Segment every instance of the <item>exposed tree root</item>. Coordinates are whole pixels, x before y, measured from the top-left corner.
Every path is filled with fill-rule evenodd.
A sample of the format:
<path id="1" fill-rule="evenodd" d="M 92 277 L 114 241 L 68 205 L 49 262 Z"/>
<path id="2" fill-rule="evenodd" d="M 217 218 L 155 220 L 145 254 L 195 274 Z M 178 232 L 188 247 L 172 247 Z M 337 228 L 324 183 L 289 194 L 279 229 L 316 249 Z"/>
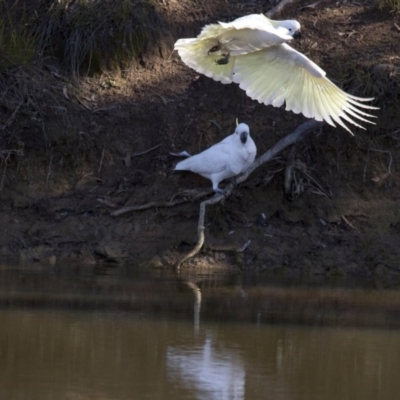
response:
<path id="1" fill-rule="evenodd" d="M 176 266 L 177 270 L 184 262 L 198 254 L 201 249 L 203 245 L 205 240 L 204 227 L 204 223 L 206 210 L 206 206 L 218 203 L 222 201 L 226 196 L 222 194 L 217 193 L 209 199 L 205 200 L 200 203 L 200 208 L 198 224 L 198 240 L 196 245 L 193 250 L 192 250 L 181 259 Z M 233 190 L 231 188 L 230 192 Z"/>

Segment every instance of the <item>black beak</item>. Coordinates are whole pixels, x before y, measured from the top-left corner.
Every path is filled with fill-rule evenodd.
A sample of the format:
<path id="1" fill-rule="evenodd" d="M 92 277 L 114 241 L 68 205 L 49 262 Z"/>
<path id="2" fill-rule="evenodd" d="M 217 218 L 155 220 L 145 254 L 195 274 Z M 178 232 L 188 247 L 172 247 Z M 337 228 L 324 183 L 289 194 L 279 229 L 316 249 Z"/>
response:
<path id="1" fill-rule="evenodd" d="M 296 39 L 301 39 L 302 35 L 300 30 L 299 30 L 295 32 L 294 31 L 293 38 Z"/>
<path id="2" fill-rule="evenodd" d="M 247 140 L 248 135 L 246 131 L 244 131 L 240 133 L 240 139 L 243 144 L 245 144 Z"/>

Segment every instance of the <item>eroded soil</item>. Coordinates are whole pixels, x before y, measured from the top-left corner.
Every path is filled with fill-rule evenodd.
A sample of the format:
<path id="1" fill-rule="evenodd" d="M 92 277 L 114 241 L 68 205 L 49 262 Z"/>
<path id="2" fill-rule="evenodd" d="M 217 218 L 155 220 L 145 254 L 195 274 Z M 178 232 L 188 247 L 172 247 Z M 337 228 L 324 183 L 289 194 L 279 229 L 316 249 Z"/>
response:
<path id="1" fill-rule="evenodd" d="M 210 188 L 210 182 L 193 174 L 171 172 L 178 159 L 168 153 L 186 150 L 195 154 L 233 132 L 236 118 L 249 124 L 260 155 L 304 121 L 304 117 L 252 101 L 235 85 L 224 85 L 197 74 L 184 65 L 172 50 L 174 41 L 179 38 L 196 36 L 203 25 L 218 20 L 228 21 L 245 14 L 264 12 L 275 4 L 264 1 L 204 1 L 194 7 L 192 1 L 166 1 L 158 10 L 165 20 L 166 32 L 131 69 L 71 81 L 58 70 L 51 69 L 43 75 L 52 88 L 53 103 L 48 103 L 40 113 L 18 114 L 7 126 L 1 141 L 4 157 L 1 163 L 0 257 L 52 262 L 62 259 L 72 259 L 90 263 L 101 261 L 130 263 L 133 268 L 140 264 L 158 267 L 172 266 L 196 244 L 199 201 L 168 207 L 153 207 L 112 217 L 111 212 L 125 207 L 153 202 L 167 203 L 187 195 L 187 189 L 201 190 Z M 400 272 L 399 158 L 400 154 L 399 75 L 395 70 L 379 68 L 369 73 L 374 66 L 385 63 L 400 68 L 400 41 L 399 18 L 377 7 L 374 2 L 325 1 L 311 7 L 287 9 L 279 18 L 296 18 L 303 26 L 303 39 L 293 45 L 318 63 L 335 82 L 343 84 L 346 90 L 362 96 L 375 96 L 379 108 L 377 124 L 364 131 L 356 130 L 354 138 L 342 129 L 325 126 L 299 143 L 290 155 L 298 167 L 289 194 L 284 191 L 285 172 L 289 151 L 258 169 L 222 203 L 208 209 L 206 220 L 206 244 L 201 254 L 186 264 L 184 268 L 201 267 L 212 269 L 231 267 L 294 276 L 347 276 L 396 283 Z M 2 124 L 9 121 L 10 115 L 5 115 Z M 250 242 L 245 251 L 237 251 Z"/>

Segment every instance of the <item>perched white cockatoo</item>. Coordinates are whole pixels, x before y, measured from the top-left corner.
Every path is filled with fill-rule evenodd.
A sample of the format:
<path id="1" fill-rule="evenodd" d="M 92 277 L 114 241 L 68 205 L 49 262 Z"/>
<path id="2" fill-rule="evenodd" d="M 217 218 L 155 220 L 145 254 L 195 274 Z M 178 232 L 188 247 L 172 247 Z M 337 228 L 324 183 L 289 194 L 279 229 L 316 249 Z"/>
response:
<path id="1" fill-rule="evenodd" d="M 246 171 L 253 162 L 256 156 L 256 146 L 250 135 L 250 130 L 248 125 L 244 123 L 240 123 L 236 128 L 235 132 L 227 137 L 223 140 L 200 153 L 192 156 L 178 163 L 174 170 L 187 170 L 198 174 L 212 181 L 213 190 L 218 193 L 224 193 L 226 192 L 218 187 L 219 183 L 224 180 L 230 178 Z"/>
<path id="2" fill-rule="evenodd" d="M 353 118 L 367 122 L 374 123 L 362 117 L 375 117 L 359 109 L 377 109 L 362 103 L 374 99 L 356 97 L 343 91 L 327 78 L 325 71 L 301 53 L 290 47 L 287 43 L 300 35 L 300 23 L 294 20 L 275 21 L 269 19 L 262 14 L 253 14 L 236 19 L 232 22 L 206 25 L 197 38 L 179 39 L 174 46 L 184 63 L 198 72 L 225 84 L 235 82 L 244 90 L 249 97 L 267 105 L 278 107 L 286 103 L 286 110 L 304 114 L 307 118 L 314 118 L 318 121 L 324 120 L 334 127 L 336 122 L 352 134 L 342 119 L 364 129 Z"/>

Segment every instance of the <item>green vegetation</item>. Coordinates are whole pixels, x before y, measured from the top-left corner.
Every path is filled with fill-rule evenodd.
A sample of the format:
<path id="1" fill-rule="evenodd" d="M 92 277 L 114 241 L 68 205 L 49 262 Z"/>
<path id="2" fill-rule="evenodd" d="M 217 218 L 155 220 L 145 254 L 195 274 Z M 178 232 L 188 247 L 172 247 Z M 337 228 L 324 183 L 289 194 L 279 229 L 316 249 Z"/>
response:
<path id="1" fill-rule="evenodd" d="M 36 51 L 36 41 L 28 31 L 25 26 L 7 26 L 4 20 L 0 20 L 0 73 L 14 66 L 27 65 L 33 62 Z"/>
<path id="2" fill-rule="evenodd" d="M 377 3 L 380 9 L 388 8 L 392 13 L 399 13 L 400 11 L 400 0 L 376 0 Z"/>
<path id="3" fill-rule="evenodd" d="M 98 72 L 106 68 L 126 67 L 131 61 L 145 51 L 147 45 L 156 39 L 162 27 L 161 21 L 151 0 L 115 0 L 111 1 L 103 0 L 62 0 L 58 1 L 42 0 L 36 0 L 28 2 L 21 0 L 0 0 L 0 52 L 1 58 L 0 73 L 13 66 L 25 65 L 33 62 L 36 55 L 42 59 L 49 56 L 54 57 L 61 62 L 63 66 L 74 74 Z"/>

